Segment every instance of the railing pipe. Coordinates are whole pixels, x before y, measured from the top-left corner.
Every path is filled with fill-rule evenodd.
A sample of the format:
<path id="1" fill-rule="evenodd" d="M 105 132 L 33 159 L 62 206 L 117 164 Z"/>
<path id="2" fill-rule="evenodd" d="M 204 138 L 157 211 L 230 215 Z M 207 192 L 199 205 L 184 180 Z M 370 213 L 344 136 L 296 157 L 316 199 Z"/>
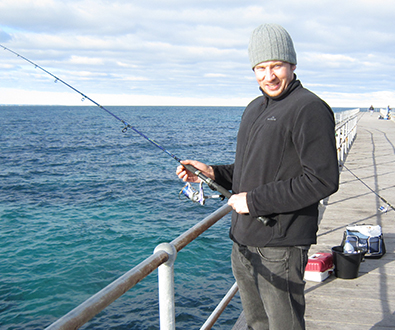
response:
<path id="1" fill-rule="evenodd" d="M 156 253 L 160 251 L 164 251 L 168 254 L 169 258 L 166 262 L 159 266 L 158 271 L 158 280 L 159 302 L 160 330 L 175 330 L 175 306 L 174 283 L 174 264 L 177 254 L 177 252 L 174 246 L 168 243 L 162 243 L 155 248 L 154 253 Z"/>
<path id="2" fill-rule="evenodd" d="M 105 308 L 122 295 L 151 273 L 161 265 L 169 260 L 170 256 L 166 251 L 159 250 L 132 269 L 81 304 L 49 326 L 44 330 L 66 330 L 77 329 L 86 323 Z M 211 214 L 174 240 L 170 244 L 174 247 L 177 252 L 187 245 L 218 221 L 233 209 L 226 204 Z"/>
<path id="3" fill-rule="evenodd" d="M 105 308 L 135 285 L 169 259 L 169 255 L 164 251 L 159 251 L 154 254 L 126 273 L 78 306 L 45 329 L 48 330 L 66 330 L 77 329 L 83 325 Z"/>
<path id="4" fill-rule="evenodd" d="M 237 283 L 235 282 L 231 288 L 225 296 L 218 305 L 213 312 L 200 329 L 201 330 L 208 330 L 212 328 L 212 327 L 218 319 L 229 303 L 235 295 L 237 293 L 238 289 Z"/>
<path id="5" fill-rule="evenodd" d="M 336 125 L 336 141 L 338 157 L 338 161 L 340 166 L 344 163 L 345 157 L 350 149 L 356 135 L 357 125 L 358 119 L 357 114 L 359 111 L 359 109 L 354 109 L 356 110 L 348 111 L 349 115 L 347 116 L 340 114 L 338 119 L 340 120 Z"/>
<path id="6" fill-rule="evenodd" d="M 232 210 L 231 206 L 224 204 L 224 205 L 208 216 L 205 219 L 198 223 L 188 230 L 172 241 L 170 244 L 174 245 L 177 251 L 178 252 L 186 246 L 214 224 L 224 216 Z"/>

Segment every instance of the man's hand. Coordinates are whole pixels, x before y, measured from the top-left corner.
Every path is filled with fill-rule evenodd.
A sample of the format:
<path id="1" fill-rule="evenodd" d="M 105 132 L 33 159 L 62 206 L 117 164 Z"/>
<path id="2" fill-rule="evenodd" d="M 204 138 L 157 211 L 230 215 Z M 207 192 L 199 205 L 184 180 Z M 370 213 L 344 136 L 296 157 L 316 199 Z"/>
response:
<path id="1" fill-rule="evenodd" d="M 228 205 L 230 205 L 237 213 L 241 214 L 245 214 L 249 213 L 249 209 L 247 203 L 247 194 L 246 192 L 242 192 L 244 193 L 235 194 L 230 197 L 228 201 Z"/>
<path id="2" fill-rule="evenodd" d="M 193 160 L 187 160 L 179 162 L 182 164 L 188 164 L 193 166 L 197 169 L 201 171 L 205 176 L 212 179 L 213 180 L 215 179 L 214 172 L 213 168 L 201 162 Z M 181 165 L 179 165 L 176 170 L 176 174 L 177 174 L 179 178 L 186 182 L 200 182 L 201 180 L 198 176 L 185 169 L 185 167 Z"/>

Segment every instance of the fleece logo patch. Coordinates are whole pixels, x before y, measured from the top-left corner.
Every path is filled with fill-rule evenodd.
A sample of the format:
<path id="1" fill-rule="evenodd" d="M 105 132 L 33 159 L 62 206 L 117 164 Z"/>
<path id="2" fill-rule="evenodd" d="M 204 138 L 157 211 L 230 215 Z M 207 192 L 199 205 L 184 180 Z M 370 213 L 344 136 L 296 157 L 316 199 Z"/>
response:
<path id="1" fill-rule="evenodd" d="M 267 118 L 268 121 L 276 121 L 276 117 L 272 116 L 272 117 Z"/>

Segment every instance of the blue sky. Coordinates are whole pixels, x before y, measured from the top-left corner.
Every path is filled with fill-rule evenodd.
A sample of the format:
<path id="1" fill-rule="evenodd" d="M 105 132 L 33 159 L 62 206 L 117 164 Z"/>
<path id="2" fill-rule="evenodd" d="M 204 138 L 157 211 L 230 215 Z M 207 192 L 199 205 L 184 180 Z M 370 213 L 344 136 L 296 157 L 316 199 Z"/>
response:
<path id="1" fill-rule="evenodd" d="M 0 43 L 37 63 L 103 105 L 228 105 L 243 106 L 260 93 L 248 60 L 247 47 L 250 34 L 255 27 L 263 23 L 276 23 L 284 26 L 292 36 L 298 57 L 297 74 L 303 85 L 317 94 L 334 107 L 362 107 L 395 105 L 395 25 L 393 17 L 395 0 L 302 1 L 280 0 L 276 1 L 194 0 L 141 1 L 127 0 L 0 0 Z M 61 84 L 54 84 L 52 78 L 9 52 L 0 50 L 0 104 L 52 104 L 81 105 L 81 96 Z"/>

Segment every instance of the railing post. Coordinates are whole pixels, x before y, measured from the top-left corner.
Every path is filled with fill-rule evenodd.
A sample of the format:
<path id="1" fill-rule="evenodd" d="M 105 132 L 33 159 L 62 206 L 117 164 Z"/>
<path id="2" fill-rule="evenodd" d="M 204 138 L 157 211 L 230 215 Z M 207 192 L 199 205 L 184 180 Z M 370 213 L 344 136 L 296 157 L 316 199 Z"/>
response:
<path id="1" fill-rule="evenodd" d="M 175 330 L 175 316 L 174 281 L 174 264 L 176 257 L 177 253 L 176 248 L 172 245 L 168 243 L 162 243 L 155 248 L 154 253 L 163 250 L 169 255 L 169 259 L 165 263 L 158 267 L 158 277 L 159 299 L 160 330 Z"/>

